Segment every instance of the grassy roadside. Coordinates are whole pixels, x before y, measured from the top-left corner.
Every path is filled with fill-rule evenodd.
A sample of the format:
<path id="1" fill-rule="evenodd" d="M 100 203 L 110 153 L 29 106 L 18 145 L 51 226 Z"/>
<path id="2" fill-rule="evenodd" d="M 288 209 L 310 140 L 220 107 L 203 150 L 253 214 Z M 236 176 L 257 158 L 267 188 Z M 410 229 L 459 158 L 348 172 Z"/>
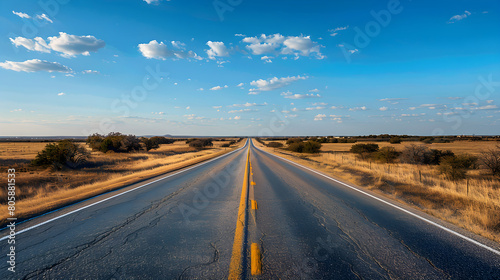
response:
<path id="1" fill-rule="evenodd" d="M 274 154 L 320 171 L 333 177 L 371 190 L 461 227 L 495 241 L 500 242 L 500 184 L 498 180 L 485 178 L 478 171 L 474 171 L 469 182 L 469 193 L 467 193 L 467 181 L 451 182 L 441 177 L 434 168 L 422 166 L 417 169 L 416 165 L 404 164 L 396 164 L 390 165 L 357 160 L 353 154 L 331 153 L 326 152 L 316 155 L 299 154 L 281 149 L 275 149 L 266 147 L 256 141 L 253 142 L 262 149 Z"/>
<path id="2" fill-rule="evenodd" d="M 57 189 L 46 189 L 42 188 L 33 195 L 16 201 L 16 216 L 19 221 L 33 217 L 65 206 L 80 201 L 111 191 L 155 177 L 179 170 L 217 157 L 232 151 L 244 145 L 245 141 L 241 141 L 230 148 L 223 148 L 219 147 L 183 154 L 172 155 L 161 161 L 157 159 L 151 159 L 156 162 L 152 164 L 145 160 L 140 163 L 146 168 L 138 169 L 129 169 L 128 171 L 116 173 L 112 175 L 103 177 L 103 180 L 98 180 L 94 182 L 80 185 L 76 187 L 64 186 Z M 7 210 L 0 214 L 0 227 L 6 224 L 8 215 Z M 7 205 L 3 202 L 0 207 L 6 209 Z M 23 186 L 20 184 L 17 189 L 22 190 Z"/>

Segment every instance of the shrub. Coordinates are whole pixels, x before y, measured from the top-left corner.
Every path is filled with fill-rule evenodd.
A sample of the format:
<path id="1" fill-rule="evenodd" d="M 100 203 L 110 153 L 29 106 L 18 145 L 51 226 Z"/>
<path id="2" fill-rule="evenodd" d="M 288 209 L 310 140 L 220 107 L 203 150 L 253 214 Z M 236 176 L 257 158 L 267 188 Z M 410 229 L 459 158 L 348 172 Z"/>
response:
<path id="1" fill-rule="evenodd" d="M 475 168 L 477 158 L 473 156 L 464 154 L 456 156 L 447 156 L 442 159 L 439 168 L 440 173 L 445 175 L 448 179 L 453 180 L 457 180 L 466 178 L 466 173 L 468 169 Z"/>
<path id="2" fill-rule="evenodd" d="M 304 144 L 303 152 L 306 153 L 319 153 L 322 145 L 319 143 L 315 141 L 308 141 L 302 144 Z"/>
<path id="3" fill-rule="evenodd" d="M 304 148 L 304 144 L 302 142 L 298 143 L 300 142 L 297 142 L 289 144 L 288 149 L 289 150 L 295 152 L 302 153 Z"/>
<path id="4" fill-rule="evenodd" d="M 269 142 L 267 145 L 267 147 L 278 148 L 284 147 L 283 146 L 283 144 L 279 142 Z"/>
<path id="5" fill-rule="evenodd" d="M 155 137 L 145 138 L 146 137 L 141 138 L 141 142 L 144 143 L 147 152 L 148 151 L 154 149 L 158 149 L 160 144 L 171 144 L 175 142 L 175 140 L 160 136 L 153 136 Z"/>
<path id="6" fill-rule="evenodd" d="M 83 147 L 68 140 L 63 140 L 56 143 L 47 144 L 43 150 L 36 155 L 35 159 L 31 163 L 35 166 L 52 166 L 57 169 L 62 169 L 64 166 L 72 168 L 76 168 L 86 161 L 88 159 L 89 155 L 88 151 Z"/>
<path id="7" fill-rule="evenodd" d="M 212 139 L 206 138 L 202 138 L 204 139 L 196 139 L 189 142 L 189 146 L 192 147 L 200 149 L 202 148 L 209 147 L 213 146 Z"/>
<path id="8" fill-rule="evenodd" d="M 351 146 L 350 151 L 350 152 L 360 154 L 371 153 L 376 152 L 380 149 L 379 148 L 378 144 L 355 144 Z"/>
<path id="9" fill-rule="evenodd" d="M 159 148 L 159 144 L 158 141 L 157 141 L 152 137 L 150 138 L 142 138 L 141 140 L 144 144 L 147 152 L 153 149 L 157 149 Z"/>
<path id="10" fill-rule="evenodd" d="M 221 147 L 229 147 L 232 145 L 229 143 L 224 143 L 226 144 L 222 144 Z"/>
<path id="11" fill-rule="evenodd" d="M 424 164 L 426 160 L 426 155 L 430 154 L 430 150 L 426 147 L 422 145 L 418 145 L 412 144 L 404 148 L 401 154 L 401 161 L 405 163 L 416 164 Z"/>
<path id="12" fill-rule="evenodd" d="M 124 135 L 120 133 L 116 132 L 112 132 L 105 136 L 98 134 L 94 134 L 89 136 L 86 141 L 92 149 L 105 153 L 109 151 L 118 152 L 126 152 L 137 151 L 142 148 L 139 140 L 136 136 L 132 135 Z"/>
<path id="13" fill-rule="evenodd" d="M 487 151 L 481 153 L 481 163 L 488 169 L 489 169 L 492 174 L 495 175 L 499 176 L 500 174 L 500 146 L 497 146 L 496 149 L 491 149 Z"/>
<path id="14" fill-rule="evenodd" d="M 306 142 L 296 142 L 289 145 L 288 150 L 295 152 L 302 153 L 319 153 L 322 144 L 314 141 L 308 141 Z"/>
<path id="15" fill-rule="evenodd" d="M 382 162 L 387 163 L 392 163 L 398 158 L 399 154 L 394 147 L 382 147 L 378 152 L 374 153 L 374 158 Z"/>
<path id="16" fill-rule="evenodd" d="M 290 145 L 294 143 L 301 143 L 304 141 L 300 138 L 289 138 L 286 142 L 287 145 Z"/>
<path id="17" fill-rule="evenodd" d="M 400 144 L 401 142 L 401 141 L 400 137 L 391 137 L 389 141 L 389 143 L 394 144 Z"/>
<path id="18" fill-rule="evenodd" d="M 424 158 L 424 162 L 425 164 L 438 165 L 443 157 L 452 156 L 456 155 L 451 151 L 449 150 L 444 151 L 435 149 L 431 149 L 429 152 L 425 153 Z"/>

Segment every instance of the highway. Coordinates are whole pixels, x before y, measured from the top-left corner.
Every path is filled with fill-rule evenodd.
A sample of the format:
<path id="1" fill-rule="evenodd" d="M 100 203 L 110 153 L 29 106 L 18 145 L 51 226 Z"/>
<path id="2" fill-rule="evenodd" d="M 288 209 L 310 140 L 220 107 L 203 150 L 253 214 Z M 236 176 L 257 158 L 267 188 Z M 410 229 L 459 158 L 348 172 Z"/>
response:
<path id="1" fill-rule="evenodd" d="M 260 150 L 249 141 L 244 146 L 234 152 L 173 174 L 168 174 L 90 199 L 17 225 L 15 273 L 8 271 L 7 255 L 10 246 L 7 241 L 8 230 L 0 231 L 0 247 L 3 255 L 0 265 L 0 279 L 459 279 L 500 279 L 500 245 L 369 191 L 335 181 L 323 175 Z"/>

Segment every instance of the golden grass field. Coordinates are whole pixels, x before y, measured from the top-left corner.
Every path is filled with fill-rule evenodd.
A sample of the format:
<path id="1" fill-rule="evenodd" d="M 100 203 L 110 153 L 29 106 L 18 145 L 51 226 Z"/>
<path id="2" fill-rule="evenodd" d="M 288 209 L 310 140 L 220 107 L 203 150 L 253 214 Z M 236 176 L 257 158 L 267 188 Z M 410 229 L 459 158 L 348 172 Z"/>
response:
<path id="1" fill-rule="evenodd" d="M 162 144 L 159 149 L 147 152 L 125 153 L 112 153 L 91 152 L 91 156 L 85 167 L 76 170 L 68 169 L 60 171 L 55 171 L 50 168 L 39 168 L 31 167 L 29 163 L 34 159 L 38 152 L 42 150 L 47 143 L 15 142 L 0 143 L 0 172 L 6 173 L 8 168 L 14 168 L 16 172 L 16 214 L 18 218 L 24 218 L 56 208 L 140 181 L 149 178 L 186 167 L 215 157 L 242 145 L 244 140 L 228 148 L 222 148 L 221 145 L 230 142 L 229 141 L 214 141 L 214 146 L 208 149 L 198 150 L 190 147 L 183 141 L 177 141 L 172 144 Z M 0 191 L 0 207 L 6 207 L 7 189 L 3 187 Z M 7 218 L 6 213 L 0 213 L 0 223 L 4 224 Z M 86 144 L 80 143 L 85 146 L 90 151 Z"/>
<path id="2" fill-rule="evenodd" d="M 436 166 L 421 166 L 400 163 L 388 164 L 360 160 L 353 154 L 347 152 L 353 144 L 349 143 L 331 143 L 323 144 L 319 154 L 301 154 L 279 149 L 265 147 L 256 141 L 253 143 L 268 151 L 310 167 L 317 169 L 339 179 L 370 189 L 417 208 L 425 212 L 498 242 L 500 242 L 500 178 L 491 176 L 485 169 L 470 170 L 468 174 L 469 180 L 450 181 L 438 172 Z M 478 155 L 483 151 L 489 148 L 494 148 L 499 143 L 494 141 L 484 142 L 457 141 L 450 143 L 442 143 L 424 144 L 432 149 L 451 150 L 456 154 L 467 153 Z M 381 147 L 392 146 L 399 150 L 403 149 L 405 145 L 422 143 L 416 142 L 404 142 L 400 144 L 392 144 L 385 142 L 375 142 Z M 470 188 L 467 194 L 467 183 Z"/>

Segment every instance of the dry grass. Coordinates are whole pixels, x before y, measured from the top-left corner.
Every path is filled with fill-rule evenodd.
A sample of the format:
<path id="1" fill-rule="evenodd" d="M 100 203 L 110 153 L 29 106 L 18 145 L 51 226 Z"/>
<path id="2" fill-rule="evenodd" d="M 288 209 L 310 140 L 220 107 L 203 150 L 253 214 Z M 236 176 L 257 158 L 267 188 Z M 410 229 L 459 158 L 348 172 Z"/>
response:
<path id="1" fill-rule="evenodd" d="M 435 166 L 419 166 L 408 164 L 385 164 L 361 160 L 350 153 L 346 153 L 353 144 L 333 143 L 323 145 L 321 153 L 316 155 L 299 154 L 279 149 L 264 148 L 271 152 L 302 164 L 322 171 L 342 180 L 382 193 L 392 198 L 410 205 L 439 218 L 450 222 L 498 242 L 500 241 L 500 180 L 486 174 L 486 170 L 475 170 L 469 171 L 468 178 L 469 191 L 467 194 L 467 181 L 465 180 L 455 182 L 447 180 L 438 173 Z M 464 152 L 477 154 L 489 147 L 494 147 L 496 142 L 456 142 L 452 143 L 428 144 L 429 148 L 447 150 L 451 150 L 455 153 L 459 154 Z M 391 145 L 400 150 L 411 143 Z M 377 144 L 382 147 L 392 144 L 382 142 Z M 255 141 L 256 145 L 263 146 Z"/>
<path id="2" fill-rule="evenodd" d="M 45 169 L 35 168 L 29 165 L 30 161 L 44 148 L 47 143 L 0 143 L 0 172 L 6 173 L 8 168 L 16 168 L 16 209 L 17 218 L 25 218 L 112 190 L 207 160 L 223 154 L 243 145 L 243 140 L 230 148 L 222 148 L 221 145 L 230 141 L 214 141 L 214 148 L 199 150 L 190 147 L 183 141 L 178 141 L 172 144 L 161 145 L 159 149 L 146 152 L 130 153 L 126 154 L 118 153 L 107 153 L 93 152 L 89 161 L 82 169 L 55 171 L 49 168 Z M 0 190 L 0 207 L 5 207 L 7 194 L 5 188 Z M 6 213 L 0 213 L 0 224 L 4 224 L 7 218 Z"/>
<path id="3" fill-rule="evenodd" d="M 499 143 L 495 141 L 457 141 L 449 143 L 439 143 L 425 144 L 421 142 L 415 142 L 410 141 L 406 142 L 402 142 L 401 144 L 391 144 L 387 142 L 356 142 L 359 143 L 371 143 L 378 144 L 380 148 L 388 146 L 394 147 L 395 149 L 399 151 L 403 150 L 406 146 L 413 144 L 419 145 L 423 145 L 431 149 L 446 150 L 450 150 L 457 154 L 463 153 L 478 154 L 482 151 L 492 148 L 495 148 Z M 348 152 L 353 144 L 354 143 L 324 143 L 321 150 L 325 152 Z"/>

